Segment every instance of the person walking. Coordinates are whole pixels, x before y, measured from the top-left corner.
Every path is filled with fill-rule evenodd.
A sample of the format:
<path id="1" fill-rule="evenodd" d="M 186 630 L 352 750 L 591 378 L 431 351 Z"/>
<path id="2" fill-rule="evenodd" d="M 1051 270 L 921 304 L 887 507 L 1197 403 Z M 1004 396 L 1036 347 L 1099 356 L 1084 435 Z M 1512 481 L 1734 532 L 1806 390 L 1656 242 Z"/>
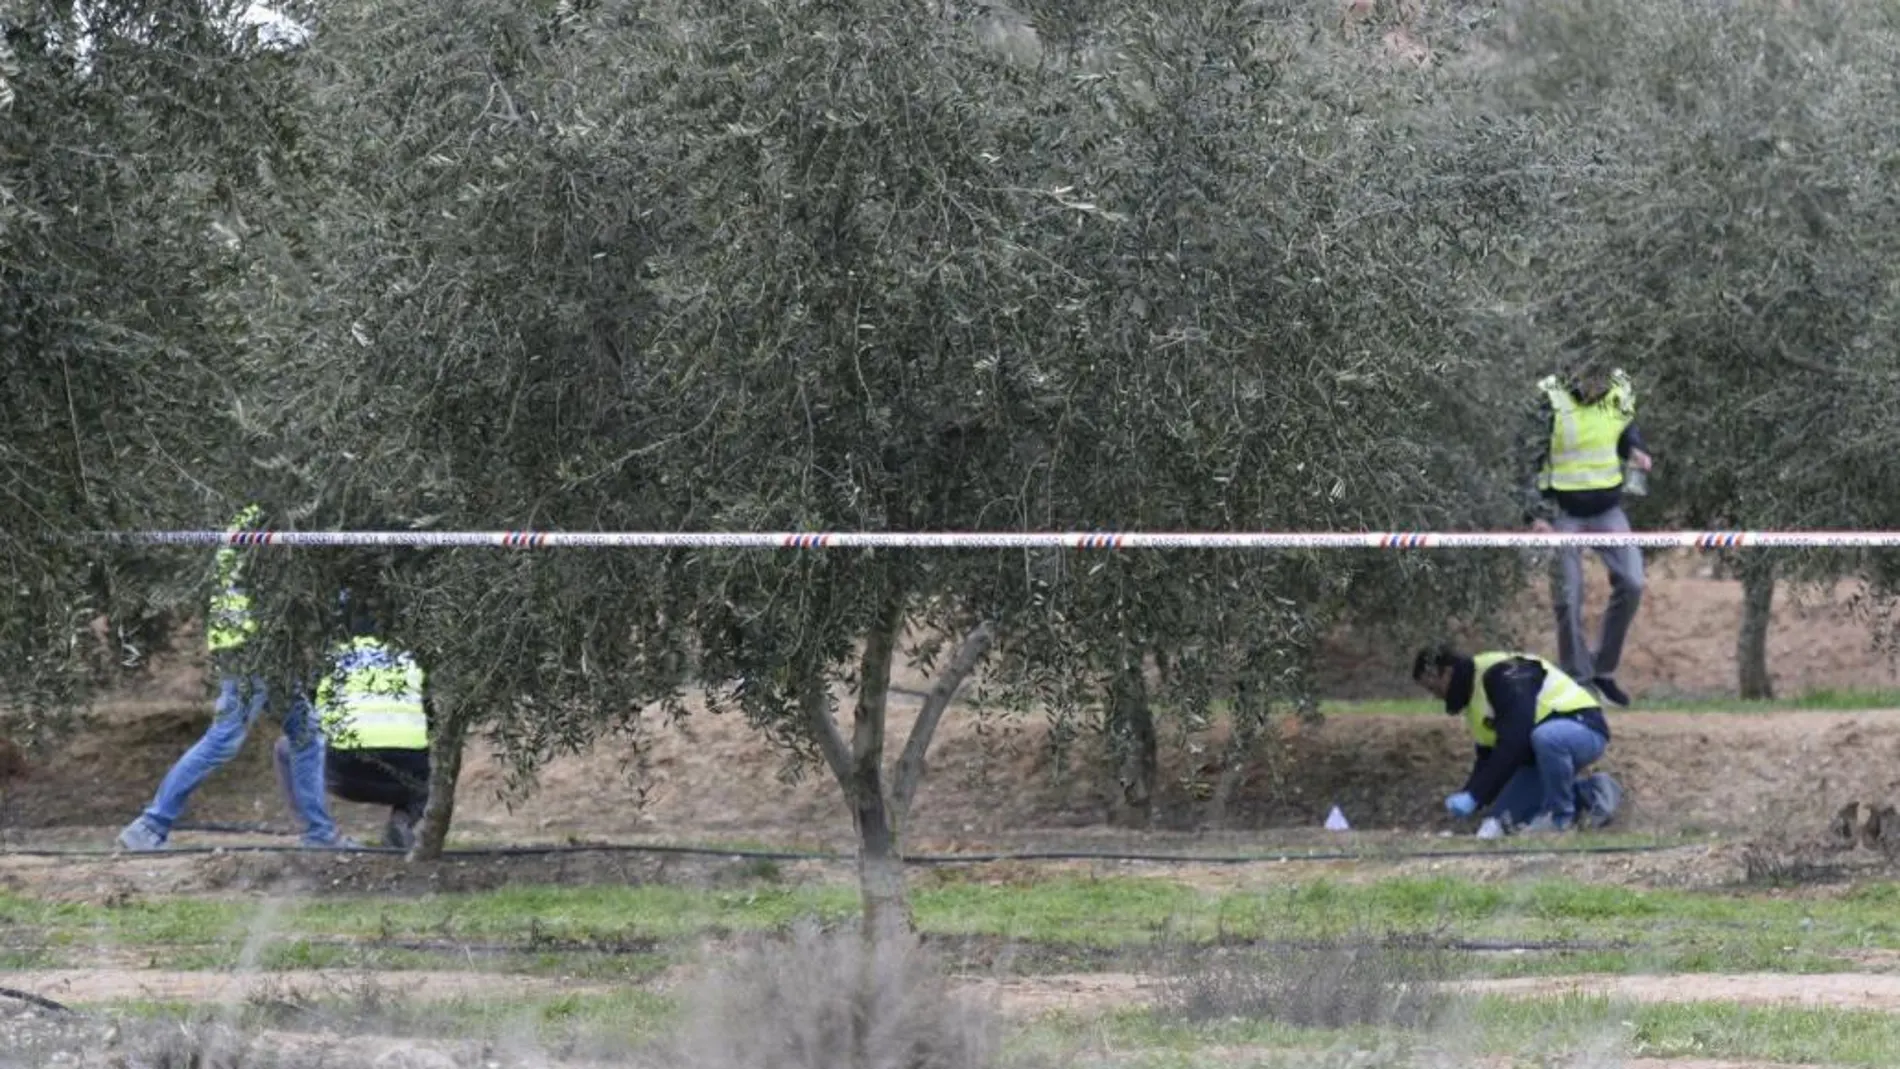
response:
<path id="1" fill-rule="evenodd" d="M 165 849 L 172 830 L 190 798 L 205 780 L 239 753 L 253 723 L 269 704 L 267 680 L 244 665 L 244 648 L 258 628 L 243 583 L 243 557 L 234 547 L 224 546 L 215 554 L 216 589 L 207 613 L 206 636 L 218 687 L 213 720 L 201 738 L 172 766 L 160 784 L 150 805 L 118 833 L 117 842 L 128 851 L 154 851 Z M 303 826 L 302 843 L 308 847 L 347 848 L 357 844 L 339 837 L 322 794 L 322 745 L 308 701 L 302 694 L 293 694 L 282 723 L 290 770 L 287 782 L 293 809 Z M 257 505 L 244 508 L 227 529 L 232 532 L 253 528 L 262 516 Z"/>
<path id="2" fill-rule="evenodd" d="M 324 780 L 329 792 L 347 801 L 390 807 L 383 845 L 410 850 L 427 801 L 429 778 L 429 709 L 426 674 L 410 654 L 392 647 L 375 636 L 375 622 L 365 611 L 352 611 L 351 638 L 335 647 L 329 669 L 317 686 L 315 704 L 324 742 Z M 275 744 L 279 776 L 289 793 L 294 781 L 295 761 L 288 739 Z"/>
<path id="3" fill-rule="evenodd" d="M 1631 530 L 1624 508 L 1625 468 L 1645 474 L 1653 464 L 1635 419 L 1635 391 L 1629 376 L 1620 368 L 1606 370 L 1600 358 L 1587 353 L 1563 376 L 1550 376 L 1537 383 L 1541 398 L 1524 436 L 1526 454 L 1534 457 L 1534 490 L 1529 516 L 1532 531 L 1572 533 L 1623 533 Z M 1584 587 L 1581 546 L 1558 547 L 1552 575 L 1552 600 L 1556 621 L 1559 664 L 1568 675 L 1614 705 L 1627 708 L 1631 699 L 1615 678 L 1628 634 L 1641 603 L 1645 583 L 1642 550 L 1634 546 L 1603 546 L 1595 549 L 1609 571 L 1611 593 L 1596 647 L 1591 648 L 1582 626 Z"/>
<path id="4" fill-rule="evenodd" d="M 1445 703 L 1446 714 L 1463 716 L 1475 743 L 1476 761 L 1464 787 L 1446 799 L 1446 807 L 1454 817 L 1467 817 L 1487 807 L 1510 829 L 1563 830 L 1579 825 L 1600 829 L 1613 819 L 1622 797 L 1621 787 L 1605 773 L 1585 773 L 1606 754 L 1611 730 L 1596 698 L 1554 664 L 1532 654 L 1509 652 L 1462 653 L 1447 643 L 1417 652 L 1412 671 L 1414 681 Z"/>

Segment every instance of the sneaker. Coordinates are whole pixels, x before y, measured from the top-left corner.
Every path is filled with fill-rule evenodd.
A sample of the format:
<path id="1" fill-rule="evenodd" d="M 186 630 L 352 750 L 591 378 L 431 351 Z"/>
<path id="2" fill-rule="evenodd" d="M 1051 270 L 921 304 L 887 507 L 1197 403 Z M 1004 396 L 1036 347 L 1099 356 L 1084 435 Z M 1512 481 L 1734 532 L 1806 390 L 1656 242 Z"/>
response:
<path id="1" fill-rule="evenodd" d="M 117 836 L 117 842 L 123 849 L 134 852 L 151 852 L 164 850 L 166 846 L 166 836 L 160 833 L 141 817 L 126 825 Z"/>
<path id="2" fill-rule="evenodd" d="M 1601 698 L 1614 705 L 1623 708 L 1629 707 L 1631 703 L 1629 696 L 1611 677 L 1599 676 L 1592 681 L 1593 688 Z"/>
<path id="3" fill-rule="evenodd" d="M 392 813 L 384 829 L 383 846 L 406 851 L 412 849 L 416 842 L 415 823 L 407 814 L 398 811 Z"/>
<path id="4" fill-rule="evenodd" d="M 1580 793 L 1587 802 L 1587 806 L 1582 815 L 1582 825 L 1594 831 L 1607 826 L 1613 821 L 1620 806 L 1622 790 L 1615 780 L 1606 773 L 1598 772 L 1586 777 L 1580 784 Z"/>

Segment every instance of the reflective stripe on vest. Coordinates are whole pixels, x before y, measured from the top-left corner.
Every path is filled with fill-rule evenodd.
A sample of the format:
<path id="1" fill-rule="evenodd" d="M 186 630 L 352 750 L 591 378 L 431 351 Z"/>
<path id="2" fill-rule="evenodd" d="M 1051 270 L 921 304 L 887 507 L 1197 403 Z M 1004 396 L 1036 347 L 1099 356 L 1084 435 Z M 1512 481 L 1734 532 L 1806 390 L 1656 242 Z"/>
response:
<path id="1" fill-rule="evenodd" d="M 243 559 L 236 547 L 226 546 L 218 551 L 215 558 L 215 580 L 217 589 L 210 600 L 206 626 L 206 637 L 209 648 L 216 653 L 241 647 L 256 631 L 257 625 L 251 614 L 251 600 L 240 586 Z M 240 512 L 226 529 L 228 533 L 244 529 L 255 522 L 261 512 L 256 505 L 250 505 Z"/>
<path id="2" fill-rule="evenodd" d="M 316 703 L 323 729 L 331 747 L 338 750 L 391 749 L 423 750 L 428 748 L 427 718 L 423 698 L 425 673 L 408 653 L 395 653 L 377 639 L 363 637 L 338 647 L 332 671 L 317 684 Z"/>
<path id="3" fill-rule="evenodd" d="M 1471 697 L 1464 711 L 1468 727 L 1478 745 L 1488 747 L 1496 746 L 1495 715 L 1484 688 L 1483 676 L 1492 668 L 1508 660 L 1523 659 L 1538 663 L 1544 670 L 1543 682 L 1537 697 L 1533 724 L 1540 724 L 1551 716 L 1571 714 L 1599 706 L 1597 699 L 1554 664 L 1533 654 L 1505 652 L 1475 654 Z"/>
<path id="4" fill-rule="evenodd" d="M 1619 370 L 1613 377 L 1610 392 L 1593 404 L 1580 404 L 1562 384 L 1552 377 L 1539 384 L 1552 408 L 1551 439 L 1546 463 L 1538 478 L 1538 489 L 1564 492 L 1609 489 L 1623 482 L 1622 464 L 1616 447 L 1623 431 L 1634 419 L 1634 391 L 1626 375 Z"/>

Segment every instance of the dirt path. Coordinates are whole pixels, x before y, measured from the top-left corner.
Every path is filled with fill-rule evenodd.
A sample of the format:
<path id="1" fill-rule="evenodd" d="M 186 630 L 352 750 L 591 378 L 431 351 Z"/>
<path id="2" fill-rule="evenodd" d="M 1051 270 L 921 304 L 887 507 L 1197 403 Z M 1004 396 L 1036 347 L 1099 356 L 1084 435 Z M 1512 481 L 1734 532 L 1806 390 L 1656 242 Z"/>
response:
<path id="1" fill-rule="evenodd" d="M 1756 973 L 1645 975 L 1590 974 L 1474 981 L 1456 985 L 1462 992 L 1532 998 L 1547 998 L 1578 994 L 1636 1002 L 1723 1002 L 1750 1005 L 1794 1005 L 1822 1008 L 1900 1012 L 1900 975 L 1863 973 L 1811 974 Z M 1153 997 L 1158 981 L 1155 977 L 1125 971 L 1004 978 L 963 978 L 961 987 L 980 996 L 994 998 L 999 1008 L 1012 1016 L 1034 1016 L 1050 1012 L 1101 1012 L 1141 1005 Z"/>
<path id="2" fill-rule="evenodd" d="M 612 985 L 503 973 L 407 970 L 382 972 L 344 969 L 279 970 L 242 973 L 105 967 L 9 971 L 5 985 L 70 1005 L 144 1001 L 199 1003 L 237 1002 L 253 998 L 332 998 L 375 989 L 422 1001 L 493 997 L 505 999 L 536 995 L 605 994 L 617 989 Z M 1054 1011 L 1091 1013 L 1145 1002 L 1151 979 L 1132 973 L 1085 973 L 1013 978 L 962 978 L 957 986 L 1012 1016 L 1031 1017 Z M 684 968 L 655 983 L 657 989 L 676 987 L 696 972 Z"/>
<path id="3" fill-rule="evenodd" d="M 1530 1063 L 1519 1057 L 1438 1053 L 1419 1054 L 1411 1064 L 1418 1069 L 1440 1069 L 1451 1066 L 1461 1069 L 1515 1069 L 1526 1064 L 1536 1064 L 1551 1069 L 1830 1069 L 1834 1067 L 1788 1063 L 1676 1058 L 1662 1059 L 1630 1058 L 1575 1052 L 1568 1057 L 1552 1055 Z M 1325 1066 L 1355 1063 L 1336 1057 L 1329 1061 L 1310 1053 L 1265 1046 L 1208 1046 L 1194 1047 L 1195 1064 L 1246 1066 L 1277 1064 L 1302 1064 L 1299 1056 L 1304 1055 L 1306 1064 Z M 1129 1059 L 1106 1055 L 1072 1063 L 1105 1069 L 1126 1063 Z"/>
<path id="4" fill-rule="evenodd" d="M 1755 1005 L 1793 1005 L 1900 1013 L 1900 974 L 1756 974 L 1613 975 L 1597 974 L 1476 981 L 1458 986 L 1466 992 L 1530 998 L 1544 998 L 1578 994 L 1638 1002 L 1722 1002 Z"/>
<path id="5" fill-rule="evenodd" d="M 554 978 L 468 971 L 370 971 L 339 969 L 289 970 L 239 973 L 100 967 L 9 972 L 7 985 L 60 1001 L 77 1004 L 124 1001 L 225 1002 L 257 997 L 337 996 L 374 987 L 427 1001 L 496 996 L 608 993 L 615 986 Z M 1759 1005 L 1774 1004 L 1900 1012 L 1900 974 L 1790 974 L 1786 973 L 1647 975 L 1592 974 L 1472 981 L 1456 985 L 1461 992 L 1531 998 L 1585 995 L 1640 1002 L 1725 1002 Z M 1156 978 L 1126 971 L 998 978 L 974 976 L 959 977 L 960 989 L 994 1003 L 1010 1016 L 1034 1016 L 1050 1012 L 1096 1012 L 1139 1005 L 1151 999 Z"/>
<path id="6" fill-rule="evenodd" d="M 94 968 L 12 971 L 5 973 L 6 985 L 70 1005 L 143 1001 L 202 1003 L 236 1002 L 254 998 L 296 999 L 345 996 L 373 989 L 423 1001 L 444 1001 L 465 998 L 493 997 L 503 1000 L 527 995 L 598 994 L 613 991 L 611 986 L 524 975 L 451 971 L 416 971 L 382 972 L 339 969 L 264 971 L 246 973 L 145 969 Z"/>
<path id="7" fill-rule="evenodd" d="M 1009 1016 L 1028 1018 L 1054 1012 L 1073 1013 L 1096 1013 L 1142 1005 L 1149 1000 L 1154 978 L 1132 973 L 1105 972 L 1077 974 L 1060 974 L 1005 978 L 960 978 L 958 985 L 962 990 L 981 999 L 992 1000 L 999 1010 Z"/>

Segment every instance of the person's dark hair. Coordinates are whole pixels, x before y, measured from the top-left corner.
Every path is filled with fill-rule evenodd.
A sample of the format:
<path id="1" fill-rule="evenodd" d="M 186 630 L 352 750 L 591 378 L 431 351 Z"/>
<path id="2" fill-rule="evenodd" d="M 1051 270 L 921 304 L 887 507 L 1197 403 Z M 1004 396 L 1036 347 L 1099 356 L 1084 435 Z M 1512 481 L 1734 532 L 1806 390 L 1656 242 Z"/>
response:
<path id="1" fill-rule="evenodd" d="M 1415 682 L 1423 679 L 1429 674 L 1435 674 L 1447 670 L 1465 658 L 1464 654 L 1449 643 L 1442 643 L 1419 650 L 1414 659 L 1412 677 Z"/>
<path id="2" fill-rule="evenodd" d="M 375 637 L 379 630 L 375 616 L 365 607 L 359 607 L 349 614 L 347 626 L 351 638 Z"/>

